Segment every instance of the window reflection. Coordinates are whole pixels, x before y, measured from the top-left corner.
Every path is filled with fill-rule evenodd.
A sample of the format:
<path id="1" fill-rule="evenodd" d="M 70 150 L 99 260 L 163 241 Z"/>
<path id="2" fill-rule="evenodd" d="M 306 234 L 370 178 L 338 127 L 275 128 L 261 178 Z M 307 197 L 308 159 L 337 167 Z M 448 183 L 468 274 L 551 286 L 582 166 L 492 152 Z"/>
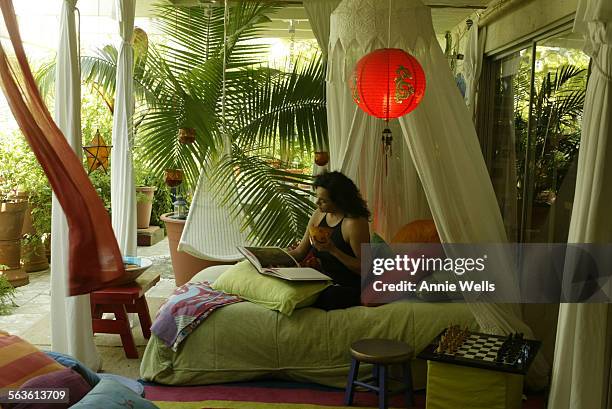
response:
<path id="1" fill-rule="evenodd" d="M 492 62 L 495 75 L 495 88 L 492 141 L 493 147 L 490 167 L 491 177 L 507 232 L 509 241 L 540 242 L 566 242 L 573 202 L 583 106 L 585 97 L 589 59 L 581 50 L 582 40 L 570 33 L 555 36 L 535 43 L 529 47 Z"/>

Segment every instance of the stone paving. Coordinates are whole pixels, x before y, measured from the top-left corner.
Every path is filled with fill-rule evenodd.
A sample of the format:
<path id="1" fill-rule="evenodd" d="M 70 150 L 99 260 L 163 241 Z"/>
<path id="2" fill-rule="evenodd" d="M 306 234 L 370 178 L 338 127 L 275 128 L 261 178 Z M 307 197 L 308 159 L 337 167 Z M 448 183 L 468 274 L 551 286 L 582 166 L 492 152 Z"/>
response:
<path id="1" fill-rule="evenodd" d="M 43 271 L 29 274 L 30 284 L 16 289 L 15 306 L 8 315 L 0 315 L 0 329 L 16 335 L 27 335 L 32 333 L 31 328 L 37 325 L 44 328 L 49 326 L 41 326 L 40 321 L 46 318 L 48 320 L 50 316 L 50 273 L 48 269 Z M 151 258 L 153 264 L 151 269 L 161 273 L 161 280 L 157 285 L 147 292 L 147 297 L 162 298 L 167 297 L 175 288 L 167 237 L 153 246 L 147 247 L 138 247 L 138 256 Z"/>

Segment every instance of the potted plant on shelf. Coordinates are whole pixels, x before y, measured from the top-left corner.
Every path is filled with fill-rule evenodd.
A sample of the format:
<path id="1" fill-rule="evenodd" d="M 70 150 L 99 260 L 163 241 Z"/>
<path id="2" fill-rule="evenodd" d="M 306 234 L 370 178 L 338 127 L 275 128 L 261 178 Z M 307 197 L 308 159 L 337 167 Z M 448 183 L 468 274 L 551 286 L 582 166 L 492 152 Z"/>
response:
<path id="1" fill-rule="evenodd" d="M 150 226 L 151 215 L 153 204 L 155 191 L 158 189 L 154 186 L 137 186 L 136 189 L 137 213 L 137 229 L 146 229 Z"/>

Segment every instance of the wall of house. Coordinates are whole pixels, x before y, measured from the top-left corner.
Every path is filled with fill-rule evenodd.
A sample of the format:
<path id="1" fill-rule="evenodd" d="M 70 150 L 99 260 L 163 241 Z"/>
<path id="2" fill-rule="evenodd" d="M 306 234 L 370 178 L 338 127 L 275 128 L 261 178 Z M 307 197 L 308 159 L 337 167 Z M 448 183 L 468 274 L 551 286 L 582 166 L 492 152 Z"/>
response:
<path id="1" fill-rule="evenodd" d="M 505 47 L 521 41 L 527 39 L 537 33 L 553 27 L 564 21 L 568 21 L 575 12 L 577 7 L 577 0 L 532 0 L 523 2 L 517 6 L 513 7 L 489 24 L 487 24 L 487 37 L 485 45 L 485 53 L 489 54 Z"/>
<path id="2" fill-rule="evenodd" d="M 485 45 L 485 54 L 492 54 L 518 43 L 522 42 L 563 22 L 569 21 L 576 10 L 578 0 L 527 0 L 515 6 L 511 6 L 499 16 L 487 24 L 487 37 Z M 455 54 L 464 54 L 468 36 L 466 22 L 461 22 L 451 30 L 452 47 Z M 462 60 L 456 60 L 452 66 L 454 74 L 462 73 Z M 474 13 L 469 18 L 475 21 L 478 13 Z M 444 39 L 440 38 L 442 49 L 444 49 Z"/>

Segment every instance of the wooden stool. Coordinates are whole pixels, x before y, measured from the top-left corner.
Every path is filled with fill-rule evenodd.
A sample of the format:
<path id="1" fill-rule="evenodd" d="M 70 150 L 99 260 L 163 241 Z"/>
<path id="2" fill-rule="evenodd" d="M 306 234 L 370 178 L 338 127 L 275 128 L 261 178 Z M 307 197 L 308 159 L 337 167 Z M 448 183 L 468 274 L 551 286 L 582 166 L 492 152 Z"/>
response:
<path id="1" fill-rule="evenodd" d="M 137 359 L 138 354 L 131 331 L 127 313 L 138 313 L 140 323 L 144 337 L 148 339 L 150 334 L 151 321 L 145 295 L 147 291 L 160 281 L 160 273 L 146 271 L 132 283 L 124 286 L 108 288 L 91 293 L 90 299 L 92 318 L 93 333 L 103 333 L 120 334 L 126 357 Z M 102 319 L 103 313 L 114 313 L 114 319 Z"/>
<path id="2" fill-rule="evenodd" d="M 350 370 L 346 390 L 344 403 L 348 406 L 352 406 L 355 385 L 374 391 L 378 394 L 379 409 L 387 409 L 388 405 L 387 399 L 388 395 L 406 391 L 406 405 L 411 408 L 414 404 L 410 363 L 413 351 L 407 344 L 397 341 L 382 339 L 364 339 L 353 343 L 350 350 L 352 357 Z M 403 385 L 400 389 L 389 390 L 388 380 L 393 379 L 388 376 L 388 365 L 401 364 L 403 372 L 403 379 L 399 380 Z M 356 380 L 361 362 L 373 364 L 373 377 L 362 381 Z"/>

